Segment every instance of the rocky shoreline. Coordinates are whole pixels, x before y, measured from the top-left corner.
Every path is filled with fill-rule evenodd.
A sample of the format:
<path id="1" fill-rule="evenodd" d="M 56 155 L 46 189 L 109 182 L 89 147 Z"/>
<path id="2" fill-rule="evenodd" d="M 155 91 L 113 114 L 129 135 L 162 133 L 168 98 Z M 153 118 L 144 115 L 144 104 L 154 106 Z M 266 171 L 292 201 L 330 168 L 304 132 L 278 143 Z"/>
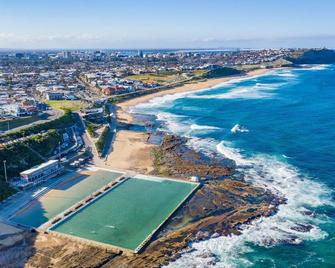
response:
<path id="1" fill-rule="evenodd" d="M 122 256 L 110 261 L 110 267 L 159 267 L 177 259 L 184 253 L 190 250 L 190 243 L 212 238 L 234 234 L 240 234 L 240 225 L 249 223 L 257 218 L 270 216 L 277 212 L 278 206 L 286 201 L 265 189 L 253 186 L 247 183 L 241 178 L 236 179 L 232 177 L 234 170 L 234 166 L 230 160 L 218 157 L 214 159 L 195 151 L 187 146 L 187 139 L 175 136 L 166 135 L 163 140 L 162 145 L 153 150 L 155 168 L 152 175 L 170 176 L 181 179 L 187 179 L 191 176 L 197 176 L 201 177 L 202 186 L 175 214 L 141 254 L 132 256 Z"/>
<path id="2" fill-rule="evenodd" d="M 30 256 L 22 255 L 23 260 L 13 259 L 14 263 L 24 263 L 28 267 L 62 267 L 66 263 L 66 267 L 160 267 L 179 258 L 184 253 L 193 249 L 189 248 L 190 243 L 220 236 L 240 233 L 240 226 L 261 217 L 270 216 L 277 212 L 278 205 L 286 201 L 265 189 L 253 186 L 243 180 L 243 177 L 234 178 L 234 163 L 230 160 L 218 156 L 210 157 L 196 151 L 187 146 L 188 139 L 170 135 L 165 135 L 162 144 L 153 148 L 152 153 L 154 165 L 154 169 L 150 174 L 173 177 L 184 180 L 189 180 L 191 176 L 198 176 L 202 184 L 199 190 L 193 194 L 187 202 L 180 208 L 140 254 L 121 254 L 82 244 L 78 246 L 76 242 L 46 234 L 32 234 L 27 232 L 23 242 L 17 242 L 13 245 L 3 249 L 7 256 L 6 261 L 10 259 L 19 243 L 22 252 L 30 252 Z M 215 256 L 211 256 L 211 262 L 207 265 L 214 264 Z M 20 267 L 15 265 L 7 267 Z"/>
<path id="3" fill-rule="evenodd" d="M 166 135 L 163 139 L 161 146 L 153 149 L 154 163 L 154 168 L 153 175 L 169 176 L 181 178 L 187 178 L 194 176 L 201 178 L 202 180 L 206 180 L 223 178 L 232 174 L 235 166 L 234 162 L 218 156 L 214 157 L 210 157 L 195 151 L 187 146 L 187 139 L 180 137 L 170 135 Z"/>

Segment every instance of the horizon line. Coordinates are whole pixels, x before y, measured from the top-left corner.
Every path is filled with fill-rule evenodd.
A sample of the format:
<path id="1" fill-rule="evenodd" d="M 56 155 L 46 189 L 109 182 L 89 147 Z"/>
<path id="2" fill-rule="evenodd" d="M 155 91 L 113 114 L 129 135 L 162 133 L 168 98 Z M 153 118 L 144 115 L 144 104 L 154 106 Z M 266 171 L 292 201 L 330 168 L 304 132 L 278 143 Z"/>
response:
<path id="1" fill-rule="evenodd" d="M 82 48 L 65 48 L 67 47 L 61 48 L 1 48 L 0 46 L 0 51 L 20 51 L 18 50 L 25 51 L 50 51 L 55 50 L 53 51 L 60 50 L 130 50 L 128 51 L 137 50 L 207 50 L 216 51 L 233 49 L 246 50 L 253 50 L 276 49 L 326 49 L 335 50 L 335 46 L 334 48 L 324 46 L 322 47 L 261 47 L 263 48 L 255 47 L 219 47 L 213 48 L 209 47 L 207 48 L 185 47 L 163 48 L 165 47 L 157 48 L 126 48 L 128 47 L 120 48 L 108 48 L 104 47 Z"/>

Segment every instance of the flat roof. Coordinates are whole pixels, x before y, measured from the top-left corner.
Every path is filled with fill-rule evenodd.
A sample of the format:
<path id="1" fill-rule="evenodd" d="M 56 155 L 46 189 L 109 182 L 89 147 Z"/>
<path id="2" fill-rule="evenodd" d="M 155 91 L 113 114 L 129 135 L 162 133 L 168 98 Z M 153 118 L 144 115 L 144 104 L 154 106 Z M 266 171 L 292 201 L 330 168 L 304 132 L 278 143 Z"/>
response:
<path id="1" fill-rule="evenodd" d="M 180 206 L 200 184 L 182 181 L 156 177 L 146 176 L 136 176 L 127 179 L 96 199 L 67 218 L 50 228 L 50 230 L 79 238 L 109 245 L 110 246 L 137 252 L 149 241 L 152 236 Z"/>
<path id="2" fill-rule="evenodd" d="M 48 161 L 43 163 L 39 165 L 37 165 L 31 168 L 20 173 L 22 175 L 28 175 L 32 174 L 37 171 L 44 168 L 49 166 L 59 161 L 57 160 L 50 160 Z"/>

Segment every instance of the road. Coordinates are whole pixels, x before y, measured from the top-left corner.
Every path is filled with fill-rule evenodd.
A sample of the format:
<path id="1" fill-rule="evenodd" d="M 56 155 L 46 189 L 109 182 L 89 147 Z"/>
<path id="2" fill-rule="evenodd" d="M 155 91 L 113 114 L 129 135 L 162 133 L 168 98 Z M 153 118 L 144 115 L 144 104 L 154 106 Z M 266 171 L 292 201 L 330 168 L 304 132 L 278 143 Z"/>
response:
<path id="1" fill-rule="evenodd" d="M 113 143 L 115 139 L 116 133 L 117 122 L 116 117 L 116 111 L 115 106 L 110 103 L 108 103 L 106 104 L 110 115 L 110 122 L 108 122 L 110 130 L 109 136 L 106 142 L 102 155 L 105 156 L 105 163 L 107 160 L 108 156 L 113 150 Z"/>
<path id="2" fill-rule="evenodd" d="M 64 112 L 65 111 L 61 110 L 51 109 L 53 110 L 49 110 L 46 112 L 49 116 L 48 119 L 43 119 L 24 125 L 19 127 L 13 128 L 9 130 L 3 132 L 3 134 L 6 134 L 11 132 L 15 132 L 21 129 L 23 129 L 29 127 L 34 126 L 50 121 L 60 118 L 63 114 L 64 116 Z"/>
<path id="3" fill-rule="evenodd" d="M 93 155 L 93 160 L 92 158 L 93 165 L 101 167 L 105 167 L 106 166 L 103 160 L 100 158 L 95 146 L 95 145 L 91 139 L 90 139 L 89 135 L 86 130 L 85 124 L 82 118 L 78 112 L 77 113 L 81 123 L 81 127 L 85 130 L 82 136 L 85 147 L 90 149 Z"/>

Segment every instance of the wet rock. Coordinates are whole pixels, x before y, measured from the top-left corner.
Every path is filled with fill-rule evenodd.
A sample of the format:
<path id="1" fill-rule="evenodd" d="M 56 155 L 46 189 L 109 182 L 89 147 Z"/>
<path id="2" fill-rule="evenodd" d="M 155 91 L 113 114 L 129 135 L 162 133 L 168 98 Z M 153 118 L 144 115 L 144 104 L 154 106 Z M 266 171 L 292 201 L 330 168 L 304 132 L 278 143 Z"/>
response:
<path id="1" fill-rule="evenodd" d="M 155 166 L 154 175 L 165 175 L 188 178 L 192 176 L 196 176 L 202 178 L 202 180 L 206 180 L 223 178 L 233 173 L 234 169 L 232 163 L 229 167 L 227 164 L 228 160 L 222 157 L 216 157 L 214 159 L 194 150 L 187 146 L 187 139 L 174 136 L 168 135 L 164 137 L 162 145 L 156 150 L 155 159 Z"/>
<path id="2" fill-rule="evenodd" d="M 303 233 L 309 232 L 312 228 L 313 230 L 313 226 L 308 224 L 307 225 L 301 224 L 297 224 L 299 225 L 295 225 L 294 227 L 291 227 L 291 229 L 299 232 L 305 232 Z"/>

